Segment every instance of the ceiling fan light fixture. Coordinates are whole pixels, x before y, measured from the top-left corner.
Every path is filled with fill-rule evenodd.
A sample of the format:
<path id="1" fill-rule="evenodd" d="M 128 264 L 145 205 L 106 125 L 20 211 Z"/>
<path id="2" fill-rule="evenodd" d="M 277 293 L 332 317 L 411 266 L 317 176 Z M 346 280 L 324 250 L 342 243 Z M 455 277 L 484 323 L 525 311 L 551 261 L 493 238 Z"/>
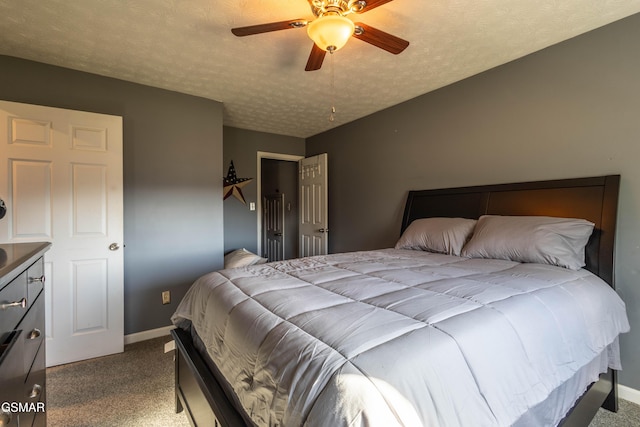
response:
<path id="1" fill-rule="evenodd" d="M 355 29 L 353 21 L 339 14 L 326 14 L 307 24 L 307 31 L 309 36 L 318 47 L 326 51 L 333 52 L 342 48 L 353 34 Z"/>

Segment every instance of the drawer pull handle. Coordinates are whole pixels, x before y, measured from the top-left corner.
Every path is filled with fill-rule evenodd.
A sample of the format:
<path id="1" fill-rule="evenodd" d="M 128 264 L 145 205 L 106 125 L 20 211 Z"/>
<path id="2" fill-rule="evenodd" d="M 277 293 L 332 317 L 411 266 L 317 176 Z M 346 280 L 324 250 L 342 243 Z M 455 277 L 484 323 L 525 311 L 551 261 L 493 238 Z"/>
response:
<path id="1" fill-rule="evenodd" d="M 39 277 L 30 277 L 29 280 L 30 283 L 44 283 L 45 281 L 45 276 L 43 275 Z"/>
<path id="2" fill-rule="evenodd" d="M 29 398 L 34 399 L 39 397 L 42 391 L 42 386 L 38 384 L 34 384 L 34 385 L 30 393 L 29 394 Z"/>
<path id="3" fill-rule="evenodd" d="M 27 299 L 23 297 L 21 300 L 9 303 L 6 303 L 0 304 L 0 309 L 4 310 L 10 308 L 15 307 L 26 308 L 27 304 Z"/>
<path id="4" fill-rule="evenodd" d="M 41 330 L 37 329 L 39 328 L 35 328 L 29 333 L 28 338 L 29 340 L 33 340 L 39 338 L 41 335 Z"/>
<path id="5" fill-rule="evenodd" d="M 7 426 L 11 423 L 12 419 L 12 413 L 8 412 L 0 411 L 0 426 Z"/>

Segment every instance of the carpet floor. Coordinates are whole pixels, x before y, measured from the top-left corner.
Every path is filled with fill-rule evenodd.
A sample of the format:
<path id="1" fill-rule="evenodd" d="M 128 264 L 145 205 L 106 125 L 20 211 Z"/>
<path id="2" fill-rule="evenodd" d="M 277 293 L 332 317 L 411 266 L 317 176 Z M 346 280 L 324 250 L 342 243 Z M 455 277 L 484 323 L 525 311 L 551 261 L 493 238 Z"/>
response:
<path id="1" fill-rule="evenodd" d="M 173 352 L 164 354 L 164 344 L 172 339 L 168 336 L 126 345 L 124 353 L 53 367 L 47 369 L 47 422 L 49 427 L 110 427 L 115 426 L 148 427 L 152 426 L 181 427 L 190 425 L 184 412 L 175 414 Z"/>
<path id="2" fill-rule="evenodd" d="M 124 346 L 124 353 L 55 367 L 47 369 L 47 419 L 49 427 L 86 427 L 139 426 L 188 427 L 189 423 L 185 413 L 174 413 L 174 370 L 173 353 L 164 353 L 164 344 L 171 339 L 167 336 Z M 614 413 L 601 409 L 588 427 L 640 427 L 640 406 L 621 399 L 619 413 Z"/>

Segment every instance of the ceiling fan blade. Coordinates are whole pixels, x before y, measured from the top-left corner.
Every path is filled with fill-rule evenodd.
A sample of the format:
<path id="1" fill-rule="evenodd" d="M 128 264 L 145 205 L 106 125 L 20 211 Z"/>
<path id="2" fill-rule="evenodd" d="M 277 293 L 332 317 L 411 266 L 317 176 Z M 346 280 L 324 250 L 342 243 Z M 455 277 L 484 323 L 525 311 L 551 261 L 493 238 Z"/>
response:
<path id="1" fill-rule="evenodd" d="M 320 48 L 314 43 L 306 66 L 305 71 L 310 71 L 319 70 L 321 67 L 326 54 L 326 51 Z"/>
<path id="2" fill-rule="evenodd" d="M 245 36 L 269 32 L 282 30 L 295 28 L 299 28 L 303 27 L 307 25 L 308 21 L 301 19 L 294 19 L 296 20 L 291 20 L 262 24 L 243 27 L 234 28 L 231 30 L 233 34 L 240 37 Z"/>
<path id="3" fill-rule="evenodd" d="M 377 7 L 390 2 L 394 0 L 365 0 L 366 4 L 360 12 L 361 13 L 363 13 Z"/>
<path id="4" fill-rule="evenodd" d="M 390 34 L 362 23 L 355 23 L 356 30 L 353 36 L 354 37 L 394 54 L 398 54 L 400 53 L 409 46 L 409 42 L 396 36 Z"/>

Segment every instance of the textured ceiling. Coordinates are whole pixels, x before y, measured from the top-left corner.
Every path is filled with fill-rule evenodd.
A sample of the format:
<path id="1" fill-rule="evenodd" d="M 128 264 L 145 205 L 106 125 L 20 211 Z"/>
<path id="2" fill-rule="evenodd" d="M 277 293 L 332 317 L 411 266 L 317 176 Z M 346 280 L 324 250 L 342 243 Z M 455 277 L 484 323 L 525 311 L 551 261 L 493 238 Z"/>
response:
<path id="1" fill-rule="evenodd" d="M 305 73 L 304 68 L 312 46 L 305 29 L 294 29 L 237 38 L 229 30 L 234 27 L 300 18 L 313 19 L 307 0 L 1 0 L 0 5 L 0 53 L 213 99 L 224 103 L 224 125 L 301 137 L 308 137 L 428 92 L 640 11 L 640 0 L 395 0 L 356 17 L 360 21 L 410 41 L 410 46 L 397 57 L 356 39 L 351 39 L 345 48 L 326 58 L 322 70 Z M 337 110 L 334 122 L 328 120 L 332 102 Z M 334 86 L 331 90 L 333 68 Z"/>

